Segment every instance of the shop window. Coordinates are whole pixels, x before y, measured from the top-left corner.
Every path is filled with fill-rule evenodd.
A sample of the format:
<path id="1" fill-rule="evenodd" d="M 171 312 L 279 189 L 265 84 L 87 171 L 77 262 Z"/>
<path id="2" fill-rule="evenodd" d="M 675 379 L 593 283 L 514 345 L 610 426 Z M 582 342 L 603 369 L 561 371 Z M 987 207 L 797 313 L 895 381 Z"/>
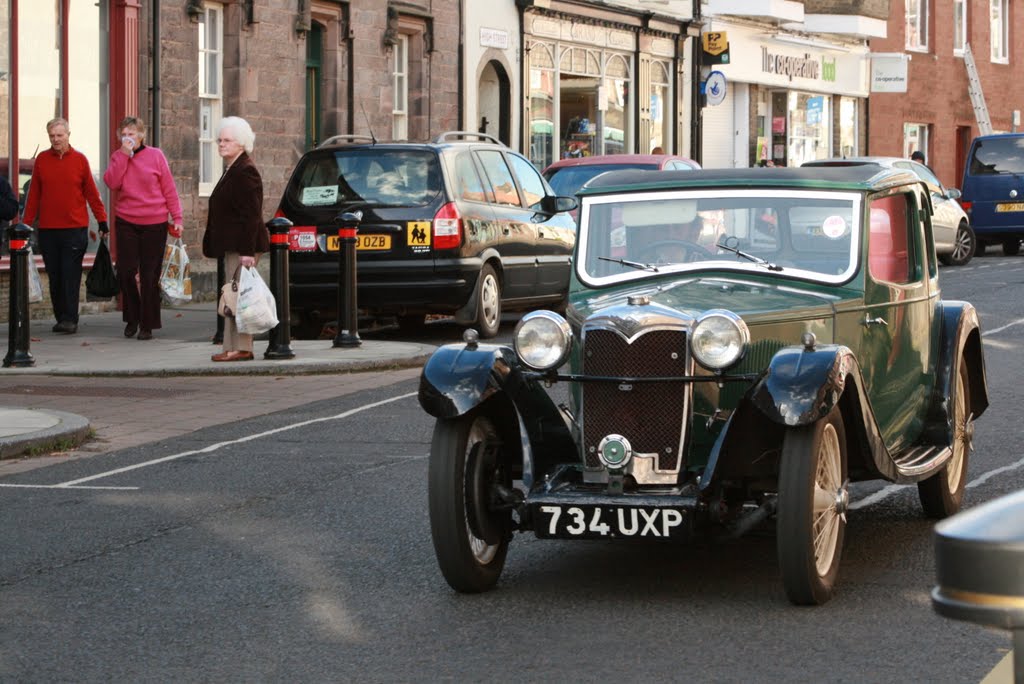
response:
<path id="1" fill-rule="evenodd" d="M 915 151 L 920 151 L 924 153 L 927 160 L 928 156 L 928 125 L 920 123 L 904 123 L 904 149 L 903 156 L 907 158 Z"/>
<path id="2" fill-rule="evenodd" d="M 840 154 L 843 158 L 857 156 L 857 136 L 858 130 L 857 99 L 845 96 L 840 98 L 839 124 L 840 128 Z"/>
<path id="3" fill-rule="evenodd" d="M 671 93 L 669 76 L 670 70 L 667 62 L 657 61 L 652 61 L 650 73 L 650 119 L 649 124 L 650 130 L 649 145 L 651 149 L 659 147 L 667 151 L 672 149 L 671 140 L 672 140 L 671 127 L 672 117 L 670 93 Z M 650 152 L 642 149 L 641 152 Z"/>
<path id="4" fill-rule="evenodd" d="M 905 45 L 907 49 L 927 51 L 928 47 L 928 37 L 927 33 L 928 19 L 928 0 L 906 0 L 905 11 Z"/>
<path id="5" fill-rule="evenodd" d="M 392 140 L 408 140 L 409 120 L 409 73 L 409 36 L 404 34 L 397 37 L 397 41 L 393 48 L 392 84 L 393 90 L 393 108 L 392 112 L 393 122 Z"/>
<path id="6" fill-rule="evenodd" d="M 528 156 L 531 162 L 538 168 L 545 168 L 553 161 L 554 105 L 554 87 L 555 73 L 551 47 L 543 43 L 535 42 L 528 47 L 530 69 L 529 74 L 529 108 L 527 120 L 528 124 L 527 136 L 529 141 Z"/>
<path id="7" fill-rule="evenodd" d="M 990 31 L 991 61 L 1001 63 L 1008 63 L 1009 29 L 1009 0 L 990 0 L 990 12 L 991 22 Z"/>
<path id="8" fill-rule="evenodd" d="M 818 95 L 790 91 L 788 95 L 788 128 L 786 164 L 790 166 L 799 166 L 808 161 L 830 157 L 831 128 L 830 97 L 826 95 Z"/>
<path id="9" fill-rule="evenodd" d="M 953 0 L 953 53 L 958 56 L 962 56 L 964 52 L 964 47 L 967 42 L 967 0 Z"/>
<path id="10" fill-rule="evenodd" d="M 222 162 L 217 152 L 216 139 L 217 127 L 222 116 L 223 82 L 223 5 L 208 3 L 204 6 L 198 22 L 199 108 L 199 194 L 207 196 L 211 194 L 222 170 Z"/>

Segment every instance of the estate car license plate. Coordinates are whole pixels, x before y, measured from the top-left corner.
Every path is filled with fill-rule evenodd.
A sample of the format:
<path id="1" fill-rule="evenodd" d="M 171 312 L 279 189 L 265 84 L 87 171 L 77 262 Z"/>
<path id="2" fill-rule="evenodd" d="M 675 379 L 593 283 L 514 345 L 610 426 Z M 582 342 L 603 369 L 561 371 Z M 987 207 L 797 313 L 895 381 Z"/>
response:
<path id="1" fill-rule="evenodd" d="M 599 505 L 556 505 L 540 504 L 535 507 L 535 532 L 538 537 L 563 538 L 664 538 L 683 537 L 687 534 L 684 512 L 674 508 L 658 508 L 647 506 L 634 507 Z"/>
<path id="2" fill-rule="evenodd" d="M 380 234 L 359 234 L 357 237 L 357 250 L 386 250 L 391 249 L 391 236 Z M 328 251 L 338 251 L 340 248 L 340 238 L 336 235 L 327 235 L 327 247 Z"/>
<path id="3" fill-rule="evenodd" d="M 1024 211 L 1024 203 L 1001 203 L 996 205 L 996 211 L 1001 213 L 1004 212 L 1017 212 Z"/>

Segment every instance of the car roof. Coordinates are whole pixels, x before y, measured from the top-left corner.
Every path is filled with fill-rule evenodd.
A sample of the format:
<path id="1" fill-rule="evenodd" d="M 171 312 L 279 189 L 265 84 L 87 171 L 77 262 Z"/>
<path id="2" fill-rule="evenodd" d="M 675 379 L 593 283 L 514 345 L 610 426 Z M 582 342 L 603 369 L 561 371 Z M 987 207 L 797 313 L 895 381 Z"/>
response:
<path id="1" fill-rule="evenodd" d="M 820 159 L 806 162 L 801 166 L 819 166 L 834 165 L 839 166 L 844 164 L 876 164 L 884 166 L 891 166 L 897 162 L 912 163 L 919 163 L 912 159 L 892 156 L 853 156 L 849 157 Z"/>
<path id="2" fill-rule="evenodd" d="M 509 149 L 502 141 L 495 137 L 487 134 L 470 131 L 445 131 L 429 141 L 380 141 L 371 135 L 355 134 L 344 134 L 332 136 L 319 144 L 315 149 L 360 148 L 387 149 L 407 149 L 430 148 L 468 144 L 485 145 Z"/>
<path id="3" fill-rule="evenodd" d="M 613 154 L 609 155 L 595 155 L 584 157 L 563 159 L 550 164 L 545 170 L 574 166 L 628 164 L 635 164 L 660 165 L 668 160 L 677 160 L 685 162 L 699 168 L 699 164 L 692 160 L 683 156 L 666 154 Z"/>
<path id="4" fill-rule="evenodd" d="M 665 190 L 713 186 L 717 188 L 792 187 L 811 189 L 849 190 L 861 192 L 878 190 L 910 183 L 919 183 L 920 179 L 909 171 L 868 164 L 846 166 L 829 166 L 812 168 L 762 167 L 735 169 L 710 169 L 687 171 L 666 171 L 656 174 L 640 170 L 611 171 L 597 177 L 579 191 L 581 196 L 645 190 Z"/>

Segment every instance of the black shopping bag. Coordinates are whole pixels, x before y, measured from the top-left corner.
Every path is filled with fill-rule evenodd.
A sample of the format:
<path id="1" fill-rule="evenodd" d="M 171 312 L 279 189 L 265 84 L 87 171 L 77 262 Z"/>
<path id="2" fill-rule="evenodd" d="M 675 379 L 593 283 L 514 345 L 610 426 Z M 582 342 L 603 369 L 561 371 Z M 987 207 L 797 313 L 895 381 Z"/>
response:
<path id="1" fill-rule="evenodd" d="M 100 298 L 109 298 L 118 295 L 120 290 L 118 281 L 107 246 L 105 237 L 100 239 L 93 265 L 86 279 L 86 291 L 89 296 Z"/>

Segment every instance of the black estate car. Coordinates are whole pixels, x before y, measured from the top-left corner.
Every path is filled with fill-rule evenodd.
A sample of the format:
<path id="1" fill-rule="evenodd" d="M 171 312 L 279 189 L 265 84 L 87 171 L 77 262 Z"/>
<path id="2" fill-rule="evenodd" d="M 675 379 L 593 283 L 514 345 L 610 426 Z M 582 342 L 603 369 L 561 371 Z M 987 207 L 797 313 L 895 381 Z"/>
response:
<path id="1" fill-rule="evenodd" d="M 401 325 L 422 325 L 426 314 L 453 314 L 459 323 L 476 326 L 482 336 L 493 336 L 499 328 L 502 308 L 564 307 L 575 235 L 574 221 L 567 212 L 575 207 L 575 199 L 556 197 L 536 167 L 492 137 L 479 133 L 447 132 L 428 143 L 399 142 L 381 143 L 367 137 L 337 136 L 303 155 L 291 176 L 277 214 L 293 222 L 290 238 L 290 295 L 293 323 L 314 334 L 337 310 L 338 252 L 336 216 L 347 211 L 362 211 L 357 247 L 357 307 L 370 316 L 396 316 Z"/>

